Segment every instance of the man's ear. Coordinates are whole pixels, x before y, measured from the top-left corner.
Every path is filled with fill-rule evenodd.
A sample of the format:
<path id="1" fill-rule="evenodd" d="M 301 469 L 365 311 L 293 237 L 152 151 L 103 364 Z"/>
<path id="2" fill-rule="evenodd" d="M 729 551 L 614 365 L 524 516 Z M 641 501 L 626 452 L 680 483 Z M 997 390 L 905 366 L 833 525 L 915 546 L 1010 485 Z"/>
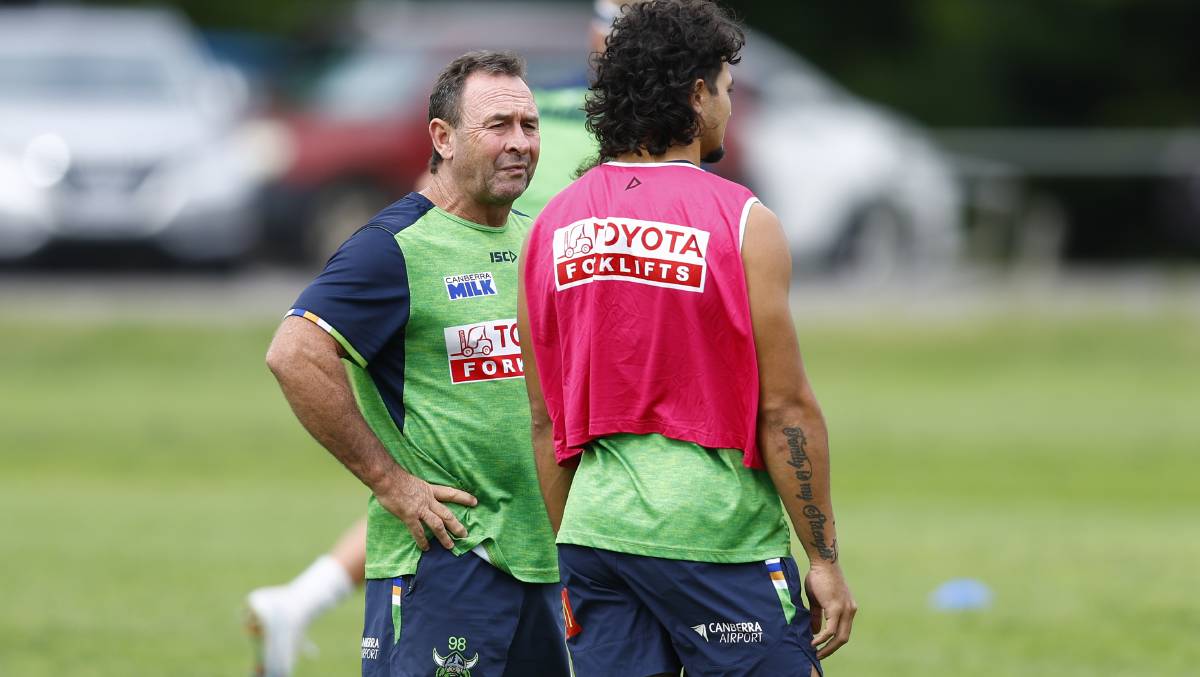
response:
<path id="1" fill-rule="evenodd" d="M 708 108 L 712 94 L 706 83 L 701 77 L 695 80 L 691 94 L 691 102 L 694 110 L 698 118 L 698 124 L 701 130 L 707 128 L 710 124 L 707 107 Z"/>
<path id="2" fill-rule="evenodd" d="M 706 99 L 710 93 L 705 82 L 702 78 L 697 78 L 693 85 L 693 89 L 691 93 L 691 103 L 698 114 L 702 114 Z"/>
<path id="3" fill-rule="evenodd" d="M 453 130 L 449 123 L 440 118 L 434 118 L 429 122 L 428 129 L 433 147 L 445 161 L 453 158 Z"/>

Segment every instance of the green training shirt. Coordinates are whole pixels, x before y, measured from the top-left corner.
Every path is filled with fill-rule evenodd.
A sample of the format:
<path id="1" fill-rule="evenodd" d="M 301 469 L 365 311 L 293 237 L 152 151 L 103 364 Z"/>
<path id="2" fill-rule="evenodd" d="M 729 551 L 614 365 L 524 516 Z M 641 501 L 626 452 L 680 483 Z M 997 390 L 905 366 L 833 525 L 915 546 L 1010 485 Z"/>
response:
<path id="1" fill-rule="evenodd" d="M 463 489 L 479 499 L 476 507 L 447 504 L 470 533 L 453 548 L 459 556 L 480 544 L 493 564 L 522 581 L 542 583 L 558 582 L 553 536 L 540 493 L 531 448 L 528 405 L 516 327 L 517 256 L 530 225 L 529 218 L 514 212 L 500 229 L 472 223 L 441 210 L 419 193 L 411 193 L 379 214 L 336 252 L 320 276 L 302 293 L 290 313 L 314 321 L 332 335 L 352 358 L 348 369 L 363 416 L 397 462 L 409 472 L 429 482 Z M 370 497 L 366 578 L 385 578 L 415 573 L 421 554 L 406 526 Z M 443 547 L 430 537 L 430 548 Z"/>
<path id="2" fill-rule="evenodd" d="M 535 174 L 528 188 L 515 203 L 517 209 L 533 215 L 539 214 L 551 198 L 574 180 L 576 171 L 582 163 L 596 156 L 598 147 L 595 138 L 585 129 L 585 116 L 582 109 L 587 89 L 583 87 L 565 87 L 556 89 L 541 89 L 533 91 L 540 118 L 540 156 Z"/>

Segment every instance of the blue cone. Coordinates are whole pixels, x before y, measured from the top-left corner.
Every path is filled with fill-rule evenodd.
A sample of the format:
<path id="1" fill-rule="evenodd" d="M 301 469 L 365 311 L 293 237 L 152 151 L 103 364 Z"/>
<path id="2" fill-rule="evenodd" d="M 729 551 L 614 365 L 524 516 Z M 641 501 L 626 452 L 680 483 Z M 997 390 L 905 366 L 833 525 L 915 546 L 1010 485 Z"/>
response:
<path id="1" fill-rule="evenodd" d="M 993 595 L 989 587 L 982 582 L 974 579 L 963 579 L 950 580 L 942 584 L 931 594 L 930 601 L 931 606 L 940 611 L 956 612 L 986 609 L 991 605 Z"/>

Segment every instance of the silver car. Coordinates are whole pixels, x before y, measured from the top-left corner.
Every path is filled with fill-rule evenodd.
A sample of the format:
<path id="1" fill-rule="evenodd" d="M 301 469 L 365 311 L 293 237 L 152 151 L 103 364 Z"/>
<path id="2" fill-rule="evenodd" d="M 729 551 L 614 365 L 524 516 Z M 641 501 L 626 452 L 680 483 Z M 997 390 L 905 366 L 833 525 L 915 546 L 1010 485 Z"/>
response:
<path id="1" fill-rule="evenodd" d="M 271 153 L 264 151 L 253 127 L 245 124 L 246 90 L 231 72 L 216 66 L 189 26 L 175 13 L 153 10 L 21 8 L 0 10 L 0 261 L 24 258 L 55 242 L 93 243 L 120 242 L 151 244 L 186 262 L 226 262 L 238 259 L 256 243 L 253 200 L 261 176 L 270 169 Z"/>

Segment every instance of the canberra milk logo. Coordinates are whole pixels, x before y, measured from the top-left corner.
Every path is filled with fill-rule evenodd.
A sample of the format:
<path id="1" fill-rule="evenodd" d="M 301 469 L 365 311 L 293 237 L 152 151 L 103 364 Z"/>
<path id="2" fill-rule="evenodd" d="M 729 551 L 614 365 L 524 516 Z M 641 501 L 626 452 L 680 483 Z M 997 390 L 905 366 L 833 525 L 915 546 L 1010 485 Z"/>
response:
<path id="1" fill-rule="evenodd" d="M 557 229 L 553 239 L 556 287 L 560 290 L 598 280 L 622 280 L 649 285 L 696 292 L 704 291 L 707 265 L 705 258 L 709 236 L 708 232 L 686 226 L 621 218 L 584 219 Z"/>
<path id="2" fill-rule="evenodd" d="M 452 383 L 456 384 L 523 377 L 524 371 L 515 319 L 503 319 L 445 328 L 444 333 Z"/>
<path id="3" fill-rule="evenodd" d="M 743 622 L 712 622 L 689 627 L 706 641 L 710 643 L 714 642 L 724 644 L 755 643 L 761 643 L 763 639 L 763 633 L 760 623 L 756 621 L 747 621 Z"/>
<path id="4" fill-rule="evenodd" d="M 448 295 L 450 300 L 457 300 L 465 298 L 472 298 L 482 296 L 495 296 L 497 292 L 492 272 L 475 273 L 445 276 L 444 281 Z"/>

